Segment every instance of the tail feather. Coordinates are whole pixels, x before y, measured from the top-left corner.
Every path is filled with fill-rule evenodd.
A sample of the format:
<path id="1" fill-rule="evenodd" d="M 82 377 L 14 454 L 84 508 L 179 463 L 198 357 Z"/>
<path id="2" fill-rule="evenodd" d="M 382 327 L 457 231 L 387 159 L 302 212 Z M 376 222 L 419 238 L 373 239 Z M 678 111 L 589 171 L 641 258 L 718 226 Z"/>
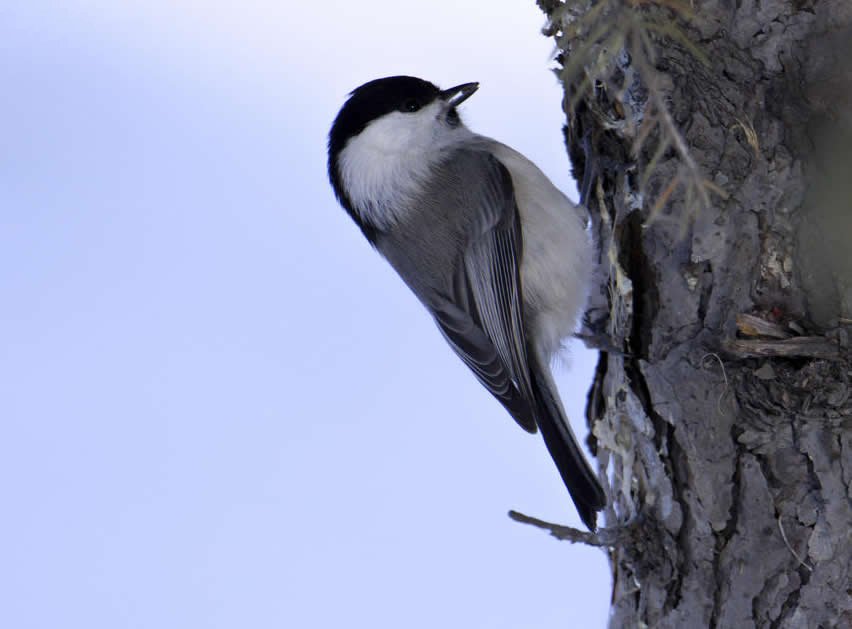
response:
<path id="1" fill-rule="evenodd" d="M 536 407 L 535 418 L 548 450 L 556 465 L 583 522 L 592 531 L 596 530 L 596 513 L 606 506 L 606 496 L 597 478 L 585 458 L 562 410 L 561 404 L 555 396 L 552 379 L 549 372 L 536 365 L 531 371 L 532 386 L 536 399 Z"/>

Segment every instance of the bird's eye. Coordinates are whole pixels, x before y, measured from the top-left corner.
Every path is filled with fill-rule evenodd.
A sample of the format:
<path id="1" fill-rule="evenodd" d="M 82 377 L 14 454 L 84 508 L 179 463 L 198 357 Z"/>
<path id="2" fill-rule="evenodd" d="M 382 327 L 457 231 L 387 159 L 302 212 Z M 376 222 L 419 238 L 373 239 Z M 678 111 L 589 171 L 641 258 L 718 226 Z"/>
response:
<path id="1" fill-rule="evenodd" d="M 402 106 L 402 111 L 407 112 L 415 112 L 421 109 L 421 104 L 415 99 L 412 98 L 405 101 Z"/>

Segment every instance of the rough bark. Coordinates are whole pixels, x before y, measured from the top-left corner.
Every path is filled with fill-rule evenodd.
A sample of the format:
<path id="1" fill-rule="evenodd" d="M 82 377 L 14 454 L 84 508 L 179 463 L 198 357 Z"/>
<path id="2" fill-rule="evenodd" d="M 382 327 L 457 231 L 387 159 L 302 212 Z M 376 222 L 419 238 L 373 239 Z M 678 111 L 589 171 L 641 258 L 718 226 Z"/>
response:
<path id="1" fill-rule="evenodd" d="M 671 40 L 656 40 L 659 55 L 653 64 L 671 116 L 699 169 L 728 196 L 713 196 L 709 207 L 686 207 L 684 191 L 677 188 L 656 215 L 651 210 L 674 176 L 683 158 L 671 150 L 657 163 L 642 190 L 640 184 L 654 146 L 649 140 L 635 157 L 631 149 L 648 105 L 648 87 L 640 75 L 623 91 L 606 90 L 613 77 L 592 77 L 595 88 L 577 99 L 578 83 L 566 84 L 566 141 L 585 204 L 592 213 L 604 271 L 587 317 L 587 333 L 605 338 L 587 409 L 593 445 L 610 488 L 606 527 L 626 527 L 611 551 L 614 627 L 852 627 L 852 539 L 852 409 L 849 325 L 852 318 L 852 4 L 847 0 L 695 0 L 695 19 L 670 16 L 710 61 L 705 65 L 688 47 Z M 613 71 L 629 76 L 633 59 L 623 54 Z M 574 52 L 571 42 L 558 37 L 564 64 Z M 552 17 L 562 2 L 539 0 L 540 6 Z M 665 11 L 645 2 L 644 11 Z"/>

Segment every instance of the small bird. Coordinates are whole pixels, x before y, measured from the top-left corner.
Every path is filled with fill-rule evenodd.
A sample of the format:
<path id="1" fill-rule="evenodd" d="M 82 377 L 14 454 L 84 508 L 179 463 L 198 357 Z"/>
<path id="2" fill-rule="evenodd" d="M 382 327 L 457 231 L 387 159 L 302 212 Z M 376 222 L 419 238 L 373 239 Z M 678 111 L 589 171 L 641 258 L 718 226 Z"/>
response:
<path id="1" fill-rule="evenodd" d="M 353 90 L 332 124 L 328 144 L 328 172 L 335 195 L 371 244 L 383 255 L 429 311 L 449 345 L 522 428 L 533 434 L 539 429 L 584 524 L 595 531 L 597 512 L 607 504 L 603 489 L 585 459 L 569 426 L 550 369 L 551 361 L 573 330 L 587 295 L 593 260 L 584 211 L 566 198 L 532 162 L 508 146 L 472 131 L 461 122 L 457 107 L 477 91 L 478 83 L 466 83 L 442 91 L 431 82 L 408 76 L 394 76 L 371 81 Z"/>

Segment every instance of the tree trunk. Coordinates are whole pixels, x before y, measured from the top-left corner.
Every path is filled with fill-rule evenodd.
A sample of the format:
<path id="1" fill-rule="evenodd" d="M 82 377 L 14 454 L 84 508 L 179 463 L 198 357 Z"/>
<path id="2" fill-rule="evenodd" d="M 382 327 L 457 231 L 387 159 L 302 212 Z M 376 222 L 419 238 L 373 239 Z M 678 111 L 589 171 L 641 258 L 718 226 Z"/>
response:
<path id="1" fill-rule="evenodd" d="M 541 1 L 560 49 L 566 95 L 566 140 L 584 202 L 592 214 L 603 272 L 587 315 L 585 332 L 602 340 L 600 359 L 587 410 L 593 447 L 610 485 L 606 528 L 624 527 L 611 552 L 614 627 L 851 627 L 852 450 L 849 334 L 852 313 L 852 4 L 849 0 L 695 0 L 691 17 L 667 1 L 624 4 L 621 0 Z M 674 27 L 647 30 L 645 41 L 627 34 L 618 51 L 606 50 L 606 35 L 569 27 L 601 2 L 611 4 L 609 29 L 620 29 L 628 12 Z M 640 60 L 630 41 L 652 42 L 657 54 Z"/>

